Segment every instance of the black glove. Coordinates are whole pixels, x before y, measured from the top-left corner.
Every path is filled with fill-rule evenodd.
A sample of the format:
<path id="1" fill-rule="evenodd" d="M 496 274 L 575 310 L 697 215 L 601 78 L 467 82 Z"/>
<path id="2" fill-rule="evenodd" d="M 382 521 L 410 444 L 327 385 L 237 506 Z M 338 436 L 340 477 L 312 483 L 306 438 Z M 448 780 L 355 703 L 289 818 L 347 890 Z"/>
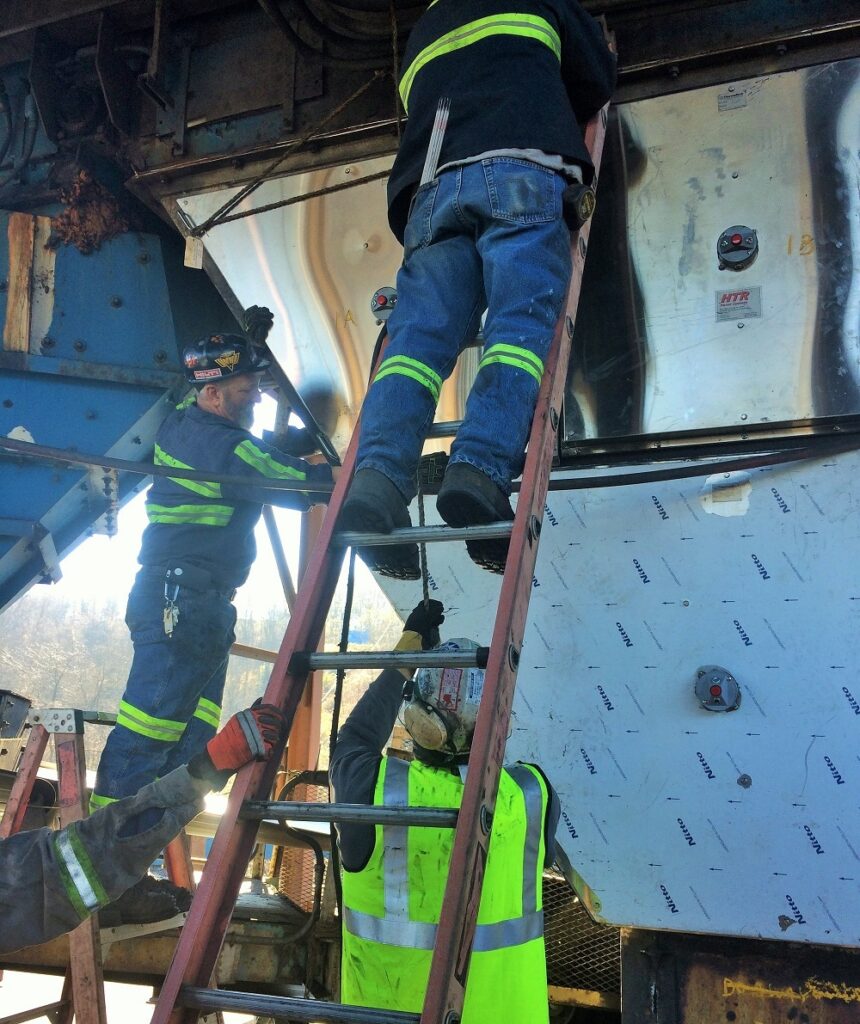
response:
<path id="1" fill-rule="evenodd" d="M 404 625 L 404 631 L 413 631 L 421 636 L 422 650 L 429 650 L 439 645 L 440 641 L 439 627 L 445 620 L 443 604 L 436 600 L 430 600 L 426 608 L 423 599 L 411 612 Z"/>
<path id="2" fill-rule="evenodd" d="M 285 433 L 277 434 L 273 431 L 263 430 L 263 439 L 285 454 L 298 458 L 304 458 L 319 451 L 319 444 L 313 434 L 306 427 L 297 427 L 289 425 Z"/>
<path id="3" fill-rule="evenodd" d="M 266 340 L 273 324 L 274 314 L 266 307 L 254 305 L 246 309 L 243 314 L 242 325 L 245 332 L 255 345 L 262 345 Z"/>

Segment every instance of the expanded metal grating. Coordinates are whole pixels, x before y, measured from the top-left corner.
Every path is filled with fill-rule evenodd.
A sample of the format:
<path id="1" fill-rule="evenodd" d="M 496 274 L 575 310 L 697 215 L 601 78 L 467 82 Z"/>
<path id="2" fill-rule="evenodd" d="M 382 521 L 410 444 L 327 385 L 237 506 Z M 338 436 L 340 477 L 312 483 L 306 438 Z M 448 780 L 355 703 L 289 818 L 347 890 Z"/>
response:
<path id="1" fill-rule="evenodd" d="M 543 880 L 544 908 L 548 979 L 549 985 L 615 994 L 620 993 L 620 941 L 618 928 L 597 924 L 592 921 L 576 894 L 561 874 L 556 871 L 546 871 Z"/>

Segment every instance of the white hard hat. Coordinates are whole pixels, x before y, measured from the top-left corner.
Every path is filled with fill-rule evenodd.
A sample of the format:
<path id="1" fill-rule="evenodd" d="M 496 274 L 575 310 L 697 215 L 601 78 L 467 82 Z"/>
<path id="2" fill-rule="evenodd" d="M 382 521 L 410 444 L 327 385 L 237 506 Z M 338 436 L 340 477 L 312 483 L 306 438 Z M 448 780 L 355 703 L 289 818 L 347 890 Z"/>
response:
<path id="1" fill-rule="evenodd" d="M 473 734 L 484 685 L 485 671 L 479 668 L 423 668 L 416 673 L 410 699 L 404 711 L 404 725 L 418 747 L 455 757 L 468 752 Z M 434 649 L 443 652 L 471 651 L 480 648 L 476 642 L 467 638 L 453 638 Z"/>

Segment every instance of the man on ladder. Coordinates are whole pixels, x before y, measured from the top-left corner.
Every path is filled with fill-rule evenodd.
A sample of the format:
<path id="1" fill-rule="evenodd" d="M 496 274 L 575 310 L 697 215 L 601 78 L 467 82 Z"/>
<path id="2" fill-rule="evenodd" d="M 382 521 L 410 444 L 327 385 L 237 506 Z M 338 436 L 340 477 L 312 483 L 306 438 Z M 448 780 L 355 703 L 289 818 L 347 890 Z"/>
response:
<path id="1" fill-rule="evenodd" d="M 453 842 L 452 829 L 345 823 L 338 826 L 343 875 L 344 926 L 341 981 L 343 1003 L 419 1013 L 422 1008 Z M 386 669 L 361 698 L 339 733 L 330 770 L 338 801 L 383 806 L 459 807 L 484 674 L 482 669 L 420 669 L 412 683 L 409 670 Z M 543 867 L 553 864 L 559 801 L 542 772 L 533 765 L 515 764 L 502 770 L 462 1019 L 463 1024 L 547 1023 L 548 1009 L 541 884 Z M 397 651 L 425 650 L 438 641 L 438 627 L 444 619 L 441 602 L 419 603 L 407 620 Z M 404 723 L 414 741 L 416 759 L 410 763 L 381 753 L 403 704 L 404 678 L 408 681 Z M 439 650 L 461 650 L 478 645 L 459 640 L 440 645 Z"/>
<path id="2" fill-rule="evenodd" d="M 311 465 L 250 434 L 262 376 L 271 363 L 253 341 L 264 340 L 273 319 L 267 308 L 254 306 L 245 313 L 248 335 L 214 334 L 186 347 L 182 355 L 186 378 L 194 390 L 164 421 L 156 437 L 154 462 L 158 465 L 242 477 L 244 484 L 223 484 L 157 475 L 146 499 L 148 521 L 139 557 L 141 567 L 130 594 L 126 618 L 134 648 L 134 657 L 114 728 L 109 735 L 99 763 L 91 805 L 93 810 L 130 795 L 199 752 L 217 730 L 236 613 L 232 600 L 237 588 L 245 582 L 256 554 L 254 530 L 265 502 L 302 510 L 326 498 L 312 493 L 314 483 L 331 484 L 332 474 L 329 465 Z M 150 885 L 144 880 L 124 894 L 118 907 L 124 924 L 172 916 L 153 901 Z M 266 483 L 283 479 L 308 483 L 312 492 L 264 490 Z M 158 900 L 172 896 L 178 910 L 186 909 L 191 896 L 180 888 L 163 885 Z"/>
<path id="3" fill-rule="evenodd" d="M 567 294 L 571 271 L 569 223 L 583 183 L 591 182 L 593 170 L 580 127 L 608 101 L 615 81 L 615 61 L 598 24 L 573 0 L 436 0 L 416 23 L 407 46 L 399 90 L 408 119 L 388 185 L 389 223 L 405 251 L 397 282 L 398 301 L 388 321 L 389 343 L 364 404 L 355 477 L 341 516 L 341 529 L 383 533 L 410 525 L 407 504 L 414 497 L 416 469 L 444 379 L 450 374 L 461 350 L 474 340 L 485 308 L 484 351 L 437 500 L 438 511 L 448 526 L 463 527 L 514 519 L 508 496 L 519 473 L 546 357 Z M 361 553 L 366 563 L 381 574 L 410 580 L 420 577 L 415 544 L 366 548 Z M 471 559 L 494 572 L 504 571 L 507 540 L 467 540 Z"/>

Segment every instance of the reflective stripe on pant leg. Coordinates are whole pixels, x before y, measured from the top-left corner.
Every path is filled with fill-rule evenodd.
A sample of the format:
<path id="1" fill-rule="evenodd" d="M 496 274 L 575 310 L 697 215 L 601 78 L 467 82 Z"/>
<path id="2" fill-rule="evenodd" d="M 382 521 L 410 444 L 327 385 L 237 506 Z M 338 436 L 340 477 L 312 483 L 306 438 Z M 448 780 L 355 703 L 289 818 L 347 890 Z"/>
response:
<path id="1" fill-rule="evenodd" d="M 478 373 L 484 367 L 494 364 L 507 365 L 520 370 L 530 374 L 540 385 L 544 371 L 544 362 L 530 350 L 517 346 L 500 343 L 496 343 L 486 349 L 478 367 Z"/>
<path id="2" fill-rule="evenodd" d="M 118 798 L 103 796 L 93 792 L 90 798 L 89 805 L 90 813 L 117 801 L 121 798 Z"/>
<path id="3" fill-rule="evenodd" d="M 543 803 L 541 787 L 532 771 L 524 765 L 514 765 L 506 769 L 511 777 L 521 790 L 525 801 L 527 824 L 526 838 L 523 861 L 523 916 L 525 917 L 535 912 L 538 906 L 537 879 L 539 855 L 544 824 L 542 812 Z"/>
<path id="4" fill-rule="evenodd" d="M 163 719 L 150 715 L 126 701 L 121 699 L 117 719 L 117 726 L 125 728 L 134 733 L 160 742 L 171 743 L 177 742 L 181 737 L 186 727 L 186 722 Z"/>
<path id="5" fill-rule="evenodd" d="M 210 725 L 217 730 L 219 726 L 222 710 L 220 706 L 214 702 L 201 696 L 193 716 Z"/>
<path id="6" fill-rule="evenodd" d="M 434 403 L 438 401 L 442 383 L 441 377 L 430 366 L 416 359 L 402 355 L 396 355 L 388 358 L 383 361 L 373 380 L 373 384 L 390 375 L 402 375 L 414 380 L 426 388 L 432 396 Z"/>

